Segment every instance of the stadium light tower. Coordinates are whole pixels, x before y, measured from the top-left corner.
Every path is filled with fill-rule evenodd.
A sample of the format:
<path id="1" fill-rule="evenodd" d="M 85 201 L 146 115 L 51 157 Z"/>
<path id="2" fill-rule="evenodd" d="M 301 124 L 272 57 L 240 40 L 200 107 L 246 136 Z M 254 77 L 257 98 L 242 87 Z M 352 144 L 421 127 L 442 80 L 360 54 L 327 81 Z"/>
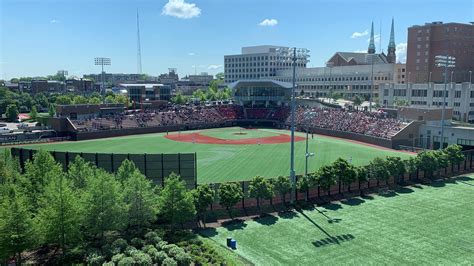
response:
<path id="1" fill-rule="evenodd" d="M 448 69 L 450 68 L 454 68 L 455 66 L 455 62 L 456 58 L 451 56 L 445 55 L 437 55 L 439 56 L 435 56 L 435 63 L 437 67 L 444 67 L 444 87 L 442 109 L 441 128 L 440 145 L 439 149 L 441 150 L 443 148 L 444 144 L 444 137 L 445 111 L 446 99 L 447 87 L 447 83 Z"/>
<path id="2" fill-rule="evenodd" d="M 111 59 L 109 58 L 102 57 L 98 57 L 94 59 L 94 64 L 96 65 L 100 65 L 101 67 L 101 78 L 102 82 L 101 87 L 101 94 L 105 94 L 105 90 L 104 71 L 104 65 L 106 65 L 110 66 L 111 64 Z"/>
<path id="3" fill-rule="evenodd" d="M 286 62 L 292 62 L 293 72 L 291 98 L 291 134 L 290 157 L 290 180 L 292 184 L 291 201 L 292 205 L 294 203 L 296 192 L 296 178 L 294 166 L 294 144 L 295 122 L 295 109 L 296 79 L 296 68 L 297 64 L 306 65 L 309 61 L 309 50 L 304 48 L 298 48 L 294 47 L 292 48 L 282 47 L 277 49 L 277 54 L 281 61 Z"/>

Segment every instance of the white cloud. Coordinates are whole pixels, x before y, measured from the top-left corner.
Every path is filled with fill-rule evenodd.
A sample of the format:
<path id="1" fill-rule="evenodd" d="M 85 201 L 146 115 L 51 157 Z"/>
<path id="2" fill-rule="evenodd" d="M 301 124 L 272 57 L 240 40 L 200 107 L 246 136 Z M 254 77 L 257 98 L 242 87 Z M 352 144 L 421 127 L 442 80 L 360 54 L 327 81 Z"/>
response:
<path id="1" fill-rule="evenodd" d="M 352 52 L 356 53 L 365 53 L 368 51 L 366 50 L 356 50 Z"/>
<path id="2" fill-rule="evenodd" d="M 50 23 L 55 24 L 55 23 L 59 23 L 61 21 L 54 19 L 50 20 Z"/>
<path id="3" fill-rule="evenodd" d="M 258 25 L 263 26 L 276 26 L 278 23 L 279 22 L 275 19 L 264 19 L 263 21 L 258 24 Z"/>
<path id="4" fill-rule="evenodd" d="M 396 52 L 397 62 L 406 63 L 407 47 L 407 43 L 400 43 L 396 45 Z"/>
<path id="5" fill-rule="evenodd" d="M 165 5 L 162 10 L 162 15 L 172 16 L 175 17 L 183 19 L 188 19 L 192 18 L 197 17 L 201 14 L 201 9 L 198 7 L 193 3 L 188 3 L 183 0 L 169 0 Z"/>
<path id="6" fill-rule="evenodd" d="M 352 33 L 351 38 L 357 38 L 365 36 L 367 36 L 369 33 L 367 29 L 365 31 L 361 32 L 353 32 L 353 35 Z"/>
<path id="7" fill-rule="evenodd" d="M 188 53 L 189 56 L 194 56 L 196 54 L 193 52 Z"/>
<path id="8" fill-rule="evenodd" d="M 217 69 L 222 68 L 222 65 L 218 65 L 212 64 L 208 66 L 209 71 L 210 70 L 214 70 Z"/>

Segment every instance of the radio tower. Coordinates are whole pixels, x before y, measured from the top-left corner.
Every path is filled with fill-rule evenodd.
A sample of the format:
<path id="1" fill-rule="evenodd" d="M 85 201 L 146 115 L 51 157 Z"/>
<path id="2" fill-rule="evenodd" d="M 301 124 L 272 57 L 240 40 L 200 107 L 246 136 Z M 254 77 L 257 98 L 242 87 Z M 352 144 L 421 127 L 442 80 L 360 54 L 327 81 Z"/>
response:
<path id="1" fill-rule="evenodd" d="M 141 53 L 140 37 L 139 22 L 139 17 L 138 8 L 137 10 L 137 70 L 138 74 L 142 74 Z"/>

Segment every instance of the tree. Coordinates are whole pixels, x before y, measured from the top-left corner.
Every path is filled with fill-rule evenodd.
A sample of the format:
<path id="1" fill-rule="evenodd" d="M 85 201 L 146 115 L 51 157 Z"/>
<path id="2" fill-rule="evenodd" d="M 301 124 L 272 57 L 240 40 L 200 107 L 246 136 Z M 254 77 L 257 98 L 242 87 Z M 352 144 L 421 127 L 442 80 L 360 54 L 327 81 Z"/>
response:
<path id="1" fill-rule="evenodd" d="M 232 213 L 232 209 L 235 204 L 241 200 L 243 196 L 243 192 L 242 189 L 238 183 L 230 182 L 222 184 L 219 188 L 219 200 L 221 205 L 225 207 L 228 212 L 230 217 L 233 219 Z"/>
<path id="2" fill-rule="evenodd" d="M 273 184 L 276 190 L 279 194 L 281 198 L 283 204 L 286 205 L 286 194 L 290 192 L 291 190 L 291 183 L 288 177 L 280 176 L 276 178 L 275 178 L 273 182 Z"/>
<path id="3" fill-rule="evenodd" d="M 361 189 L 361 183 L 364 182 L 368 181 L 369 177 L 368 171 L 368 167 L 366 166 L 360 166 L 356 167 L 357 178 L 358 184 L 358 188 L 362 196 L 363 193 Z"/>
<path id="4" fill-rule="evenodd" d="M 72 102 L 77 105 L 78 104 L 86 104 L 88 103 L 88 99 L 85 97 L 81 95 L 77 95 L 73 97 Z"/>
<path id="5" fill-rule="evenodd" d="M 205 227 L 206 223 L 206 216 L 207 210 L 212 203 L 214 202 L 215 196 L 215 192 L 213 188 L 208 184 L 202 184 L 204 185 L 199 185 L 194 191 L 193 189 L 194 204 L 198 215 L 202 221 Z"/>
<path id="6" fill-rule="evenodd" d="M 298 189 L 305 192 L 305 201 L 308 201 L 309 191 L 309 190 L 313 185 L 313 181 L 310 176 L 303 176 L 299 178 L 298 177 L 297 185 Z"/>
<path id="7" fill-rule="evenodd" d="M 73 161 L 69 164 L 68 171 L 68 178 L 72 181 L 72 185 L 76 190 L 80 190 L 85 188 L 87 183 L 87 178 L 94 178 L 95 172 L 95 167 L 91 163 L 86 161 L 80 156 L 76 156 Z"/>
<path id="8" fill-rule="evenodd" d="M 28 207 L 28 203 L 25 195 L 18 190 L 15 185 L 8 185 L 8 191 L 5 196 L 0 199 L 0 258 L 7 258 L 15 254 L 17 263 L 20 266 L 22 261 L 21 254 L 24 250 L 32 247 L 34 243 L 35 235 L 32 218 Z"/>
<path id="9" fill-rule="evenodd" d="M 186 100 L 184 96 L 179 92 L 175 95 L 177 96 L 172 97 L 171 101 L 176 104 L 182 104 L 186 103 Z"/>
<path id="10" fill-rule="evenodd" d="M 377 184 L 380 181 L 385 181 L 389 179 L 390 175 L 390 173 L 387 168 L 387 164 L 385 160 L 379 157 L 377 157 L 370 161 L 368 168 L 369 170 L 369 176 L 377 180 Z"/>
<path id="11" fill-rule="evenodd" d="M 71 97 L 67 95 L 61 95 L 57 97 L 55 103 L 58 105 L 69 105 L 73 104 L 73 101 Z"/>
<path id="12" fill-rule="evenodd" d="M 123 95 L 116 95 L 115 97 L 115 101 L 113 102 L 117 103 L 122 104 L 127 108 L 129 107 L 130 103 L 129 98 L 127 96 Z"/>
<path id="13" fill-rule="evenodd" d="M 389 173 L 392 177 L 394 177 L 396 183 L 400 183 L 400 179 L 406 172 L 406 167 L 404 163 L 401 159 L 400 157 L 394 157 L 390 156 L 386 158 L 386 166 Z"/>
<path id="14" fill-rule="evenodd" d="M 116 175 L 117 180 L 124 184 L 127 179 L 136 171 L 138 170 L 133 161 L 126 159 L 125 159 L 117 170 Z"/>
<path id="15" fill-rule="evenodd" d="M 335 174 L 339 181 L 341 183 L 348 187 L 348 191 L 350 192 L 350 186 L 353 182 L 357 180 L 357 173 L 355 167 L 348 162 L 347 160 L 340 158 L 337 159 L 337 160 L 333 162 L 332 166 Z"/>
<path id="16" fill-rule="evenodd" d="M 263 199 L 270 199 L 274 196 L 273 185 L 266 179 L 260 176 L 256 176 L 250 181 L 249 188 L 249 196 L 256 199 L 257 201 L 257 207 L 260 211 L 260 200 Z"/>
<path id="17" fill-rule="evenodd" d="M 143 229 L 155 220 L 158 211 L 156 203 L 157 199 L 151 180 L 148 179 L 136 169 L 126 180 L 123 185 L 124 193 L 124 200 L 127 210 L 127 218 L 129 227 L 136 228 L 139 233 L 143 232 Z"/>
<path id="18" fill-rule="evenodd" d="M 411 157 L 406 160 L 404 160 L 406 171 L 408 172 L 410 179 L 414 173 L 418 170 L 418 158 L 416 157 Z"/>
<path id="19" fill-rule="evenodd" d="M 206 95 L 203 91 L 202 89 L 197 89 L 197 90 L 193 92 L 192 96 L 194 97 L 192 98 L 196 98 L 200 100 L 201 101 L 205 101 L 206 99 Z"/>
<path id="20" fill-rule="evenodd" d="M 215 77 L 218 81 L 219 80 L 223 81 L 224 79 L 224 73 L 222 72 L 220 72 L 216 74 Z"/>
<path id="21" fill-rule="evenodd" d="M 393 105 L 396 106 L 407 106 L 409 105 L 409 101 L 405 99 L 403 99 L 395 98 L 393 102 Z"/>
<path id="22" fill-rule="evenodd" d="M 445 153 L 448 160 L 451 165 L 458 164 L 464 161 L 466 159 L 465 158 L 462 152 L 462 147 L 459 145 L 455 145 L 457 144 L 453 145 L 450 145 L 443 150 L 444 154 Z"/>
<path id="23" fill-rule="evenodd" d="M 161 191 L 158 200 L 159 212 L 162 217 L 169 221 L 172 227 L 178 223 L 182 223 L 188 221 L 192 219 L 196 213 L 193 196 L 191 192 L 187 192 L 186 185 L 177 174 L 172 173 L 165 181 L 165 186 Z"/>
<path id="24" fill-rule="evenodd" d="M 38 206 L 39 201 L 46 187 L 50 182 L 52 177 L 57 175 L 62 172 L 62 168 L 60 164 L 56 162 L 49 152 L 44 150 L 40 150 L 35 154 L 33 156 L 33 161 L 27 161 L 25 165 L 25 176 L 28 181 L 27 188 L 28 193 L 28 197 L 31 201 L 31 206 L 32 210 L 36 210 Z"/>
<path id="25" fill-rule="evenodd" d="M 417 155 L 418 165 L 419 165 L 419 169 L 423 171 L 425 175 L 427 175 L 432 178 L 434 171 L 438 170 L 439 166 L 438 161 L 437 151 L 423 151 Z"/>
<path id="26" fill-rule="evenodd" d="M 61 172 L 56 172 L 51 178 L 51 182 L 49 183 L 40 199 L 40 207 L 37 215 L 35 218 L 42 241 L 46 244 L 53 243 L 59 244 L 64 252 L 69 245 L 75 244 L 80 240 L 81 208 L 77 194 L 73 189 L 71 180 L 65 178 L 65 174 Z"/>
<path id="27" fill-rule="evenodd" d="M 17 121 L 19 113 L 18 108 L 16 104 L 11 104 L 7 106 L 6 110 L 5 115 L 7 119 L 7 121 L 12 122 L 13 122 Z"/>
<path id="28" fill-rule="evenodd" d="M 38 116 L 38 112 L 36 106 L 32 106 L 30 113 L 30 116 L 33 121 L 37 121 Z"/>
<path id="29" fill-rule="evenodd" d="M 100 97 L 90 97 L 88 101 L 89 104 L 100 104 L 101 102 L 101 101 Z"/>
<path id="30" fill-rule="evenodd" d="M 330 189 L 332 185 L 336 184 L 336 175 L 334 170 L 332 166 L 330 165 L 325 165 L 320 168 L 315 177 L 315 178 L 320 186 L 322 188 L 327 191 L 328 195 L 330 195 Z"/>
<path id="31" fill-rule="evenodd" d="M 96 170 L 95 178 L 88 179 L 87 185 L 83 197 L 85 231 L 94 236 L 98 236 L 103 242 L 105 231 L 121 230 L 125 223 L 123 214 L 125 210 L 123 203 L 123 196 L 121 186 L 114 176 L 101 169 Z"/>
<path id="32" fill-rule="evenodd" d="M 48 107 L 48 114 L 50 117 L 54 117 L 56 112 L 55 108 L 53 104 L 50 104 Z"/>

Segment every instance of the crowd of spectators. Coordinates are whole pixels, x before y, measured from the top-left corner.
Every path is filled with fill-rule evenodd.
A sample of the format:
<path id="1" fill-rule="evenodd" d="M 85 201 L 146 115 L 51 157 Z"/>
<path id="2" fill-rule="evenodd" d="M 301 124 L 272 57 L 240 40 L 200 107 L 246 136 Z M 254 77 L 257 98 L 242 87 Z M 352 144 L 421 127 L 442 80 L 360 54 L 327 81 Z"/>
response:
<path id="1" fill-rule="evenodd" d="M 299 107 L 296 112 L 295 116 L 296 124 L 302 127 L 312 127 L 328 129 L 340 131 L 350 132 L 388 139 L 395 135 L 399 131 L 403 128 L 403 124 L 399 120 L 391 118 L 387 118 L 385 113 L 381 112 L 373 112 L 373 113 L 358 111 L 350 111 L 342 109 L 333 109 L 309 108 Z M 286 122 L 289 123 L 289 117 Z"/>
<path id="2" fill-rule="evenodd" d="M 290 110 L 288 107 L 276 108 L 245 108 L 235 105 L 207 106 L 176 105 L 160 110 L 151 110 L 129 111 L 119 114 L 83 120 L 76 120 L 74 123 L 78 131 L 86 131 L 116 129 L 147 127 L 168 126 L 202 124 L 218 124 L 230 121 L 242 119 L 264 119 L 280 121 L 289 123 L 289 118 Z M 350 132 L 383 138 L 390 138 L 398 132 L 404 126 L 398 119 L 387 118 L 385 114 L 381 112 L 372 113 L 359 111 L 350 111 L 342 109 L 327 109 L 304 107 L 299 107 L 295 113 L 296 124 L 301 127 L 313 127 L 341 131 Z"/>

